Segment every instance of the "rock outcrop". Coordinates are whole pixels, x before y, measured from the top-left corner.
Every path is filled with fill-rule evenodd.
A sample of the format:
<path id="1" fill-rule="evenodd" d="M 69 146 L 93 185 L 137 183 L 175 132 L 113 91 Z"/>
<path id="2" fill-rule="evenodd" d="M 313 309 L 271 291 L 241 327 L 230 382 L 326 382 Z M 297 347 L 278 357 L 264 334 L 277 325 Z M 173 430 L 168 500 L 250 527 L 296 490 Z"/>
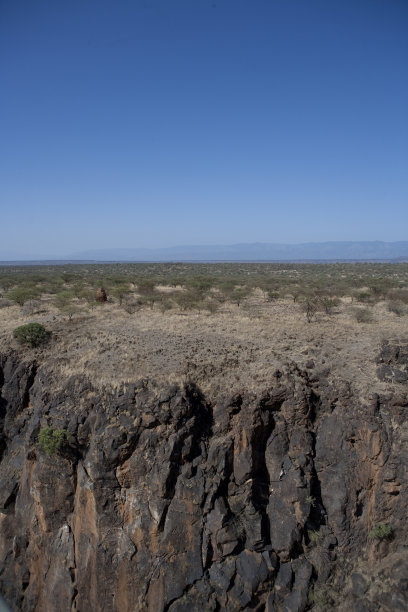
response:
<path id="1" fill-rule="evenodd" d="M 172 612 L 262 610 L 268 611 L 300 611 L 312 608 L 358 611 L 400 611 L 408 609 L 408 539 L 406 527 L 408 448 L 408 396 L 403 392 L 398 396 L 355 398 L 346 382 L 329 383 L 327 371 L 301 370 L 294 364 L 284 372 L 276 372 L 269 388 L 255 395 L 243 392 L 209 404 L 195 384 L 162 388 L 144 379 L 116 390 L 97 391 L 85 376 L 67 379 L 60 390 L 54 392 L 46 370 L 34 363 L 20 362 L 12 352 L 0 358 L 0 416 L 2 424 L 0 478 L 0 590 L 13 610 L 58 612 L 80 610 Z M 68 443 L 50 457 L 38 447 L 39 431 L 46 427 L 68 431 Z M 374 526 L 389 524 L 393 535 L 381 540 L 369 536 Z"/>
<path id="2" fill-rule="evenodd" d="M 385 341 L 379 354 L 376 361 L 378 365 L 377 371 L 377 375 L 380 380 L 388 382 L 393 382 L 405 384 L 408 383 L 408 343 L 396 344 Z"/>

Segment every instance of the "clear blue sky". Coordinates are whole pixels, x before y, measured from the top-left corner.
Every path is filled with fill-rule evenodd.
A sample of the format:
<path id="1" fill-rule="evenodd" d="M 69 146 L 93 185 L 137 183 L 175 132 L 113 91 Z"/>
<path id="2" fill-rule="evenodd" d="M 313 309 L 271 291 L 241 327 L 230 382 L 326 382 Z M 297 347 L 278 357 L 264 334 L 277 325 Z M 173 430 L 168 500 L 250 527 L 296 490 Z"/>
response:
<path id="1" fill-rule="evenodd" d="M 153 247 L 186 244 L 230 244 L 240 242 L 301 242 L 335 240 L 408 240 L 408 0 L 91 0 L 0 0 L 0 252 L 54 256 L 100 247 Z"/>

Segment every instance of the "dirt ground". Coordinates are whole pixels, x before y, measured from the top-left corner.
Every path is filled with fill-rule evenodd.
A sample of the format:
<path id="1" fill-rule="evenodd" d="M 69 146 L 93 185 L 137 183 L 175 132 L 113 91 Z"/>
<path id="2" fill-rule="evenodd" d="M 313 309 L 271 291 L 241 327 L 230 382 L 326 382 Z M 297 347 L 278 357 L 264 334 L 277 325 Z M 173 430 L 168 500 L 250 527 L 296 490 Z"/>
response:
<path id="1" fill-rule="evenodd" d="M 0 353 L 12 348 L 27 359 L 36 359 L 55 375 L 56 382 L 74 374 L 87 374 L 95 386 L 118 386 L 122 383 L 147 378 L 161 383 L 167 381 L 179 383 L 191 380 L 198 384 L 209 399 L 244 389 L 256 392 L 275 384 L 274 373 L 277 369 L 286 369 L 292 361 L 314 373 L 325 369 L 330 380 L 339 379 L 347 380 L 361 397 L 368 397 L 371 393 L 393 391 L 393 385 L 377 380 L 375 359 L 384 340 L 400 340 L 408 336 L 408 316 L 399 317 L 388 311 L 383 301 L 371 306 L 373 321 L 369 323 L 357 323 L 354 313 L 356 305 L 345 299 L 330 316 L 320 311 L 312 322 L 308 323 L 300 305 L 289 298 L 268 302 L 260 291 L 256 291 L 243 305 L 224 304 L 216 313 L 174 310 L 163 313 L 145 306 L 133 314 L 128 314 L 116 303 L 101 304 L 88 313 L 74 316 L 71 321 L 49 303 L 44 305 L 43 311 L 30 316 L 24 316 L 20 307 L 15 305 L 0 309 Z M 42 348 L 32 349 L 19 345 L 12 335 L 13 328 L 31 321 L 41 322 L 52 334 L 50 343 Z"/>

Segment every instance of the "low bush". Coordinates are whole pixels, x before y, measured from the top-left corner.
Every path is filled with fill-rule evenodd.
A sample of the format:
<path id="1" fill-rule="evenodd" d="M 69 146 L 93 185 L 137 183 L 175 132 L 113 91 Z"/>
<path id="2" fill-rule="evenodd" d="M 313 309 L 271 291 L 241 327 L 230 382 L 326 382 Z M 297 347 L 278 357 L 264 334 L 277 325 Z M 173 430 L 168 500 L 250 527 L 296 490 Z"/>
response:
<path id="1" fill-rule="evenodd" d="M 121 306 L 124 300 L 129 293 L 129 285 L 127 284 L 120 284 L 115 286 L 113 290 L 111 292 L 118 300 L 119 301 L 119 305 Z"/>
<path id="2" fill-rule="evenodd" d="M 174 296 L 174 300 L 181 310 L 185 311 L 189 310 L 198 309 L 201 296 L 194 292 L 180 292 L 178 295 Z"/>
<path id="3" fill-rule="evenodd" d="M 374 318 L 372 312 L 369 308 L 356 308 L 352 310 L 355 320 L 359 323 L 370 323 L 374 321 Z"/>
<path id="4" fill-rule="evenodd" d="M 280 297 L 280 292 L 272 289 L 268 289 L 267 292 L 267 301 L 270 302 L 276 300 Z"/>
<path id="5" fill-rule="evenodd" d="M 313 530 L 308 530 L 308 537 L 311 543 L 317 546 L 321 543 L 324 538 L 324 536 L 321 532 Z"/>
<path id="6" fill-rule="evenodd" d="M 397 315 L 398 316 L 402 316 L 407 313 L 407 308 L 403 302 L 401 301 L 389 301 L 387 306 L 389 311 Z"/>
<path id="7" fill-rule="evenodd" d="M 145 295 L 143 296 L 150 295 L 154 293 L 155 293 L 156 283 L 154 280 L 150 279 L 143 279 L 143 278 L 137 280 L 137 288 L 140 295 Z"/>
<path id="8" fill-rule="evenodd" d="M 129 314 L 133 314 L 138 310 L 140 309 L 142 304 L 141 303 L 140 299 L 134 299 L 128 298 L 124 300 L 123 299 L 122 305 L 123 309 Z"/>
<path id="9" fill-rule="evenodd" d="M 219 306 L 219 301 L 215 299 L 208 299 L 204 301 L 203 305 L 204 309 L 208 311 L 211 314 L 213 314 L 218 310 Z"/>
<path id="10" fill-rule="evenodd" d="M 38 444 L 41 450 L 47 454 L 48 456 L 52 456 L 66 444 L 68 440 L 68 432 L 65 430 L 61 430 L 49 428 L 43 428 L 39 433 L 38 440 Z"/>
<path id="11" fill-rule="evenodd" d="M 340 299 L 335 297 L 334 297 L 323 296 L 319 297 L 319 304 L 326 314 L 332 314 L 334 308 L 340 305 L 341 303 Z"/>
<path id="12" fill-rule="evenodd" d="M 159 303 L 159 307 L 161 312 L 164 313 L 167 311 L 171 310 L 173 308 L 173 304 L 171 300 L 172 299 L 168 299 L 162 298 Z"/>
<path id="13" fill-rule="evenodd" d="M 372 529 L 369 534 L 369 537 L 373 539 L 382 540 L 390 539 L 392 535 L 393 531 L 392 527 L 390 525 L 386 524 L 379 524 Z"/>
<path id="14" fill-rule="evenodd" d="M 315 497 L 311 495 L 310 495 L 306 497 L 306 502 L 309 503 L 314 509 L 316 506 L 316 501 L 317 501 Z"/>
<path id="15" fill-rule="evenodd" d="M 251 291 L 249 287 L 245 286 L 240 286 L 242 287 L 235 287 L 231 293 L 229 297 L 229 299 L 239 307 L 244 299 L 250 295 Z"/>
<path id="16" fill-rule="evenodd" d="M 14 329 L 13 334 L 14 336 L 20 343 L 25 344 L 31 347 L 36 347 L 46 342 L 49 338 L 50 334 L 44 327 L 44 326 L 38 323 L 28 323 L 30 324 L 23 325 Z"/>
<path id="17" fill-rule="evenodd" d="M 355 294 L 356 296 L 358 301 L 364 303 L 368 303 L 372 301 L 372 293 L 368 291 L 359 291 Z"/>

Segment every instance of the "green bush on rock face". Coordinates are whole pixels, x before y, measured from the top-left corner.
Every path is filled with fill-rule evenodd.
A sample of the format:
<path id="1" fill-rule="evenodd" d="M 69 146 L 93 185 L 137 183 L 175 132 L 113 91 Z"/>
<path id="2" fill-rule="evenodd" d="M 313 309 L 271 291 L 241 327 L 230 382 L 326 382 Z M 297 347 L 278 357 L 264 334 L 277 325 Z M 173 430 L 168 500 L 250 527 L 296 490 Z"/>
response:
<path id="1" fill-rule="evenodd" d="M 44 428 L 39 432 L 38 441 L 39 447 L 49 456 L 53 456 L 56 452 L 65 445 L 68 439 L 68 432 L 65 430 L 61 430 L 49 428 Z"/>
<path id="2" fill-rule="evenodd" d="M 381 540 L 390 539 L 393 533 L 393 530 L 391 526 L 387 524 L 381 524 L 374 527 L 369 534 L 369 537 L 374 539 Z"/>
<path id="3" fill-rule="evenodd" d="M 313 530 L 308 530 L 308 535 L 310 542 L 316 546 L 320 544 L 323 541 L 324 537 L 323 533 Z"/>
<path id="4" fill-rule="evenodd" d="M 48 340 L 50 334 L 46 330 L 42 324 L 36 323 L 30 323 L 16 328 L 13 332 L 14 337 L 22 344 L 26 344 L 31 347 L 35 347 L 40 345 Z"/>

